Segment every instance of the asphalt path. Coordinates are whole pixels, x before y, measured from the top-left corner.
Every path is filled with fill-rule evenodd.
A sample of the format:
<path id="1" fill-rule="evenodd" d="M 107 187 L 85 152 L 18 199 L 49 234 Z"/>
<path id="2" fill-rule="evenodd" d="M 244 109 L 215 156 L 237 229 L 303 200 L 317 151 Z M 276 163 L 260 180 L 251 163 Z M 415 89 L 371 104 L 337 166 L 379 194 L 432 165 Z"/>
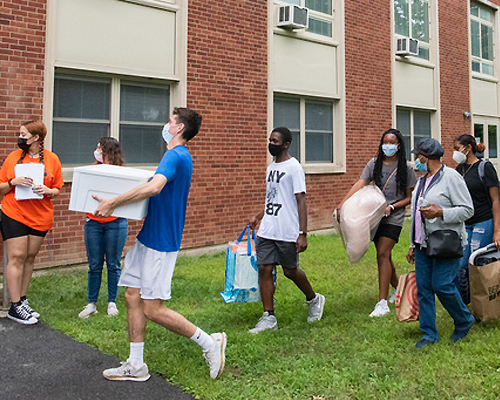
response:
<path id="1" fill-rule="evenodd" d="M 168 383 L 159 376 L 152 375 L 147 382 L 108 381 L 102 377 L 102 371 L 107 368 L 119 366 L 119 360 L 90 346 L 76 341 L 50 327 L 42 321 L 32 326 L 26 326 L 5 318 L 0 318 L 0 400 L 20 399 L 81 400 L 95 399 L 112 400 L 116 399 L 153 400 L 157 399 L 180 400 L 191 400 L 195 398 Z"/>

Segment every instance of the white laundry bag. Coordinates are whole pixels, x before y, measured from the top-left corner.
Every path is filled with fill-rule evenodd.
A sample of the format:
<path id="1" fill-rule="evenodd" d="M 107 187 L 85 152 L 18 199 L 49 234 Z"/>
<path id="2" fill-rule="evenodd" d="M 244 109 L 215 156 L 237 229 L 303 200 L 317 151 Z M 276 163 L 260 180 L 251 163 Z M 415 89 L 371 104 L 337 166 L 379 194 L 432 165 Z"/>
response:
<path id="1" fill-rule="evenodd" d="M 358 263 L 368 250 L 371 241 L 381 220 L 384 216 L 385 211 L 387 204 L 385 197 L 380 189 L 374 185 L 367 185 L 355 193 L 342 205 L 340 217 L 340 224 L 338 224 L 336 213 L 334 213 L 334 225 L 340 232 L 345 249 L 351 263 Z"/>

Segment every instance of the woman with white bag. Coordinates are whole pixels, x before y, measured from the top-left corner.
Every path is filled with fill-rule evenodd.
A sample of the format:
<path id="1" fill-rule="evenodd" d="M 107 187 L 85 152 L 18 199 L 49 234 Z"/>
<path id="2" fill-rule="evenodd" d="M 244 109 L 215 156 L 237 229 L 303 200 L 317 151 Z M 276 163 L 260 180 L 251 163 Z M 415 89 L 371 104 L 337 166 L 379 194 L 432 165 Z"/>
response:
<path id="1" fill-rule="evenodd" d="M 394 288 L 389 302 L 394 302 L 398 280 L 392 258 L 392 249 L 398 241 L 403 225 L 406 205 L 410 204 L 412 192 L 416 182 L 416 176 L 411 165 L 406 160 L 406 152 L 403 138 L 399 130 L 390 129 L 382 134 L 377 156 L 369 161 L 359 179 L 352 187 L 337 208 L 337 218 L 340 218 L 340 210 L 343 204 L 355 193 L 367 185 L 372 183 L 381 189 L 387 201 L 385 216 L 382 220 L 373 238 L 377 253 L 377 260 L 379 276 L 379 300 L 369 317 L 376 317 L 382 316 L 390 312 L 388 304 L 389 290 L 389 283 Z"/>

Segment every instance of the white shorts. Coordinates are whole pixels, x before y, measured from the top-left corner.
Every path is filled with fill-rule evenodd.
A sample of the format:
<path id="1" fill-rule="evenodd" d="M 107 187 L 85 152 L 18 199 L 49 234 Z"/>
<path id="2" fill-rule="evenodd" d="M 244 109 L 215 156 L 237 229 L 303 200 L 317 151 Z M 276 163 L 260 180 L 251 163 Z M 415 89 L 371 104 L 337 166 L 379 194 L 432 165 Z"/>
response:
<path id="1" fill-rule="evenodd" d="M 141 298 L 150 300 L 157 299 L 167 300 L 171 298 L 171 282 L 178 252 L 162 252 L 154 250 L 145 246 L 137 240 L 126 255 L 123 270 L 118 285 L 128 287 L 141 289 Z"/>

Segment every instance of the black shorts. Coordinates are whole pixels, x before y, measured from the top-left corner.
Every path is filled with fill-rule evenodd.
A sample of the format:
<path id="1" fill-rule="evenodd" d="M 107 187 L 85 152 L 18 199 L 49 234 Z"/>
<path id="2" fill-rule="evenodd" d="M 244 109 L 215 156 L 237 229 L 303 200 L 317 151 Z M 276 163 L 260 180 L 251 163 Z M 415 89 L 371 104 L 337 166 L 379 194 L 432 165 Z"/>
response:
<path id="1" fill-rule="evenodd" d="M 402 230 L 402 226 L 398 226 L 389 224 L 380 224 L 377 230 L 373 239 L 373 242 L 377 242 L 380 237 L 386 237 L 393 240 L 397 243 L 399 239 L 400 234 Z"/>
<path id="2" fill-rule="evenodd" d="M 42 231 L 31 228 L 26 225 L 19 222 L 7 216 L 2 212 L 0 212 L 0 231 L 4 241 L 13 238 L 21 237 L 30 235 L 35 236 L 41 237 L 45 237 L 48 231 Z"/>
<path id="3" fill-rule="evenodd" d="M 298 268 L 298 254 L 295 242 L 289 242 L 272 240 L 259 237 L 257 237 L 257 265 L 280 265 L 285 269 L 294 269 Z"/>

